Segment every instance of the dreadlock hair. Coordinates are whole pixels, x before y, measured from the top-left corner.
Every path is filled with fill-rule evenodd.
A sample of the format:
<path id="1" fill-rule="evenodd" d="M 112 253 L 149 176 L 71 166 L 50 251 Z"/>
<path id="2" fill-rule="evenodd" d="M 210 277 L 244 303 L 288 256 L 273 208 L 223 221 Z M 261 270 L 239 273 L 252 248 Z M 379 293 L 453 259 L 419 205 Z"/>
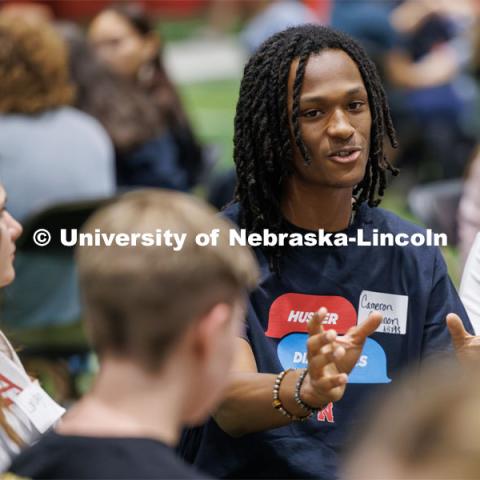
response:
<path id="1" fill-rule="evenodd" d="M 387 170 L 396 176 L 399 171 L 389 163 L 384 152 L 384 139 L 386 134 L 392 146 L 397 147 L 397 140 L 385 94 L 375 66 L 361 46 L 348 36 L 326 27 L 308 24 L 289 28 L 272 36 L 263 43 L 245 66 L 235 118 L 234 155 L 238 180 L 234 199 L 240 204 L 240 226 L 250 232 L 259 232 L 267 228 L 274 233 L 280 233 L 286 226 L 280 208 L 283 182 L 292 172 L 293 149 L 289 125 L 291 120 L 294 141 L 307 165 L 312 161 L 302 138 L 299 120 L 300 98 L 304 74 L 309 57 L 326 49 L 338 49 L 347 53 L 357 65 L 367 91 L 372 120 L 370 153 L 364 178 L 353 190 L 356 208 L 366 200 L 370 206 L 378 206 L 387 185 Z M 288 115 L 288 78 L 292 61 L 297 57 L 299 61 L 293 88 L 293 105 L 291 119 Z M 281 247 L 270 247 L 264 249 L 272 271 L 279 273 Z"/>

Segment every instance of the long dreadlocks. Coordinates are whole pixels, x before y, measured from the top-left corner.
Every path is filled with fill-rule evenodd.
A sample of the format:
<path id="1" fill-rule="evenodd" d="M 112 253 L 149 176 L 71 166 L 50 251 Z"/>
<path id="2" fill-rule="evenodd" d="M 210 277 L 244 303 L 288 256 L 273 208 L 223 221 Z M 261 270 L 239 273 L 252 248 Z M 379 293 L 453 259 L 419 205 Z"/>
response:
<path id="1" fill-rule="evenodd" d="M 279 233 L 286 228 L 280 206 L 284 180 L 292 173 L 293 149 L 290 132 L 290 120 L 292 125 L 294 140 L 306 164 L 312 160 L 302 138 L 299 120 L 300 97 L 305 69 L 310 56 L 326 49 L 340 49 L 347 53 L 357 65 L 367 90 L 372 119 L 370 153 L 364 178 L 353 190 L 356 208 L 366 200 L 370 206 L 378 206 L 387 184 L 387 170 L 396 175 L 399 171 L 390 165 L 384 153 L 384 139 L 386 134 L 394 148 L 398 145 L 385 94 L 374 65 L 362 48 L 348 36 L 325 27 L 314 25 L 303 25 L 285 30 L 267 39 L 246 64 L 241 85 L 235 120 L 234 155 L 238 180 L 235 198 L 240 204 L 240 226 L 249 232 L 259 232 L 267 228 L 274 233 Z M 288 78 L 291 65 L 294 58 L 299 58 L 293 89 L 293 100 L 292 117 L 288 117 Z M 281 249 L 273 247 L 265 250 L 272 270 L 279 272 Z"/>

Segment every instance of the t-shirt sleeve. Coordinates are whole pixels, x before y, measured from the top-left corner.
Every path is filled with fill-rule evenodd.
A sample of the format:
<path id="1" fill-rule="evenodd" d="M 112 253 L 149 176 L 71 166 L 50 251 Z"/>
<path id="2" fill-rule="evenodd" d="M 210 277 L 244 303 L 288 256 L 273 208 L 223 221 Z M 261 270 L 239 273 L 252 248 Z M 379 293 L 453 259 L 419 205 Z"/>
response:
<path id="1" fill-rule="evenodd" d="M 452 313 L 456 313 L 461 319 L 466 329 L 469 333 L 473 333 L 473 329 L 465 309 L 453 284 L 448 275 L 447 267 L 439 249 L 436 249 L 434 271 L 431 291 L 428 304 L 423 336 L 422 356 L 424 357 L 435 354 L 452 351 L 452 344 L 446 321 L 447 314 Z"/>

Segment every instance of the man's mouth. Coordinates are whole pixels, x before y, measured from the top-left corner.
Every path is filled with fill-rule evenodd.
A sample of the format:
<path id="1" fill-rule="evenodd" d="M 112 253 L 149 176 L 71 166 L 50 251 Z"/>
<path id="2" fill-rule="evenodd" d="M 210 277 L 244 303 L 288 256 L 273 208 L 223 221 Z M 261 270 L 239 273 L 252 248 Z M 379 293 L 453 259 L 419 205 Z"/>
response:
<path id="1" fill-rule="evenodd" d="M 351 163 L 357 161 L 361 153 L 361 147 L 344 147 L 346 148 L 339 149 L 332 152 L 327 156 L 334 161 L 340 163 Z"/>

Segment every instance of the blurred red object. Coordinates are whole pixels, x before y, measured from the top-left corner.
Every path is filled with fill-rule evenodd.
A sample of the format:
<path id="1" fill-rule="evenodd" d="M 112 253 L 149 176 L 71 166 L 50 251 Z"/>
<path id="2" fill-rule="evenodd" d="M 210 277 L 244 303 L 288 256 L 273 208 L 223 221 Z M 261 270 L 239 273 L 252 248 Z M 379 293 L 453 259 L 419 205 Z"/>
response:
<path id="1" fill-rule="evenodd" d="M 54 17 L 58 19 L 79 20 L 87 20 L 112 3 L 121 3 L 108 0 L 72 0 L 68 1 L 52 0 L 33 0 L 29 2 L 24 0 L 5 0 L 1 3 L 8 8 L 12 5 L 16 5 L 20 8 L 28 8 L 29 4 L 43 5 L 49 8 L 53 13 Z M 143 5 L 147 11 L 157 15 L 176 17 L 193 16 L 204 10 L 208 6 L 209 0 L 140 0 L 130 3 L 139 3 Z"/>

